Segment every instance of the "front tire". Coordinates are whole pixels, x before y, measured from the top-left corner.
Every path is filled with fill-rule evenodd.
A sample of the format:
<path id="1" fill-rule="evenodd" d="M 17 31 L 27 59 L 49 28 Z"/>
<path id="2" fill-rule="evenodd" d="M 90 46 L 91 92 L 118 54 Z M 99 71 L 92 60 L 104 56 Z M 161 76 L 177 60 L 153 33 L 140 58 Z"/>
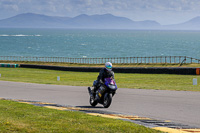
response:
<path id="1" fill-rule="evenodd" d="M 105 94 L 104 99 L 104 100 L 103 104 L 104 108 L 108 108 L 111 104 L 112 100 L 112 98 L 111 94 L 107 94 L 109 93 Z"/>
<path id="2" fill-rule="evenodd" d="M 90 97 L 90 100 L 89 101 L 91 106 L 95 107 L 97 105 L 97 101 L 93 100 L 95 99 Z"/>

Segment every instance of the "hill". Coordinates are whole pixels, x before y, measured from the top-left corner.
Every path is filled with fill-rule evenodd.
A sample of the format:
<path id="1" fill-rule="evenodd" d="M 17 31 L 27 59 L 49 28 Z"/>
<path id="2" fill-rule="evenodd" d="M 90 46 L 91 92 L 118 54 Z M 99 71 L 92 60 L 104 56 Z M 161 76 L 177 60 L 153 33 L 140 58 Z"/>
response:
<path id="1" fill-rule="evenodd" d="M 115 16 L 111 14 L 95 15 L 91 15 L 91 16 L 84 14 L 71 18 L 69 17 L 64 17 L 48 16 L 39 14 L 29 13 L 23 13 L 25 14 L 20 14 L 13 17 L 1 20 L 0 21 L 0 27 L 3 28 L 67 28 L 96 29 L 152 29 L 159 28 L 160 24 L 155 21 L 145 20 L 147 21 L 133 21 L 127 18 L 123 17 Z"/>
<path id="2" fill-rule="evenodd" d="M 65 26 L 64 22 L 70 19 L 71 18 L 65 17 L 58 17 L 48 16 L 37 14 L 30 13 L 26 13 L 24 14 L 20 14 L 16 16 L 2 20 L 0 20 L 0 27 L 7 28 L 43 28 L 60 27 L 65 27 Z"/>
<path id="3" fill-rule="evenodd" d="M 82 14 L 75 17 L 66 17 L 48 16 L 40 14 L 28 13 L 23 13 L 25 14 L 20 14 L 6 19 L 0 20 L 0 28 L 58 28 L 79 29 L 140 29 L 144 30 L 148 29 L 159 30 L 200 30 L 200 16 L 194 18 L 190 20 L 183 23 L 171 25 L 160 25 L 158 22 L 150 20 L 140 21 L 134 21 L 130 19 L 125 17 L 115 16 L 111 14 L 95 15 L 90 15 Z"/>
<path id="4" fill-rule="evenodd" d="M 196 17 L 190 20 L 183 23 L 171 25 L 163 26 L 164 29 L 168 29 L 179 30 L 200 30 L 200 16 L 199 16 L 197 17 Z"/>

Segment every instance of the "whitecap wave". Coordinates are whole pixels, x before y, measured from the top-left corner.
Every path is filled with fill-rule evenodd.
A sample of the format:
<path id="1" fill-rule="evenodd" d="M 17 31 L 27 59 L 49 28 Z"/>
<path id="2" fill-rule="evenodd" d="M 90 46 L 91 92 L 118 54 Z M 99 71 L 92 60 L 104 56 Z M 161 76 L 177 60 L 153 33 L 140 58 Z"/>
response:
<path id="1" fill-rule="evenodd" d="M 30 36 L 42 36 L 40 35 L 26 35 L 22 34 L 12 35 L 3 34 L 1 35 L 0 36 L 12 36 L 17 37 Z"/>
<path id="2" fill-rule="evenodd" d="M 84 46 L 89 44 L 86 44 L 82 43 L 81 45 Z"/>
<path id="3" fill-rule="evenodd" d="M 34 36 L 38 36 L 36 37 L 41 36 L 43 35 L 41 35 L 37 34 L 39 35 L 32 35 Z"/>

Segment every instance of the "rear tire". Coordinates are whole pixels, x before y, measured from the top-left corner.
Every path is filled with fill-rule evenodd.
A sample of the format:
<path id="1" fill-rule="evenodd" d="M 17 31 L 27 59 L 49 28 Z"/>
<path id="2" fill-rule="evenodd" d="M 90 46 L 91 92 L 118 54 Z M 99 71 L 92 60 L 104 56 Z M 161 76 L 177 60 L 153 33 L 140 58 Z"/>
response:
<path id="1" fill-rule="evenodd" d="M 103 104 L 104 108 L 108 108 L 111 104 L 112 100 L 112 98 L 111 94 L 107 94 L 109 93 L 105 94 L 104 99 L 104 100 Z"/>

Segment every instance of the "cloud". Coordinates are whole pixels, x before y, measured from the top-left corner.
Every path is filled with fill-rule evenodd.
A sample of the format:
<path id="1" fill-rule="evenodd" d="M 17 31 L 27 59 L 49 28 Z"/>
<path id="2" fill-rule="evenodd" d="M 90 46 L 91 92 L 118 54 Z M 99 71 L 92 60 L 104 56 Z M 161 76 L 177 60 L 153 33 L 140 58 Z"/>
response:
<path id="1" fill-rule="evenodd" d="M 12 3 L 12 1 L 10 0 L 4 1 L 6 0 L 2 0 L 0 3 L 0 9 L 2 10 L 6 10 L 10 11 L 8 10 L 18 11 L 19 9 L 17 4 Z"/>
<path id="2" fill-rule="evenodd" d="M 54 12 L 59 11 L 57 12 L 65 11 L 69 11 L 73 13 L 75 12 L 79 13 L 83 12 L 84 13 L 88 13 L 89 11 L 93 11 L 90 13 L 97 12 L 102 12 L 107 11 L 105 12 L 111 11 L 109 12 L 120 11 L 139 11 L 137 10 L 144 11 L 186 11 L 199 10 L 200 1 L 198 0 L 141 0 L 143 1 L 137 0 L 0 0 L 1 6 L 5 7 L 6 10 L 9 6 L 12 9 L 16 10 L 18 6 L 18 11 L 24 11 L 23 7 L 24 9 L 25 7 L 27 11 L 30 10 L 32 11 L 34 9 L 37 11 L 45 11 Z"/>

